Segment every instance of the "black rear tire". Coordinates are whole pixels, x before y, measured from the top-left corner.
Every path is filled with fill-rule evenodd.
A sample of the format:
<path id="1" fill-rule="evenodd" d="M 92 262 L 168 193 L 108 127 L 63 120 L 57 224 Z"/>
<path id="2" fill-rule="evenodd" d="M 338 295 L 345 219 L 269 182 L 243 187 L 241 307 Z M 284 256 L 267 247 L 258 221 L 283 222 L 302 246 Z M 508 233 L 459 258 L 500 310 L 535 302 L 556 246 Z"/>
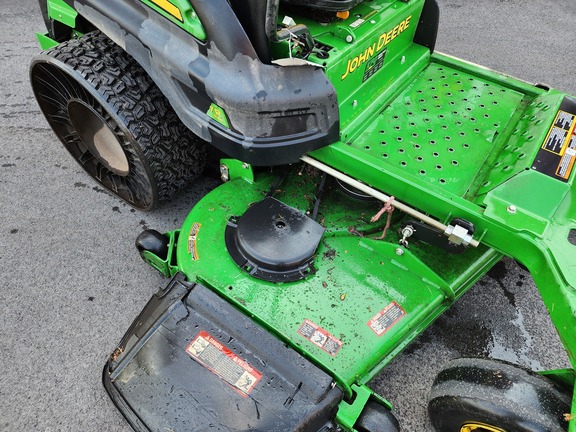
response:
<path id="1" fill-rule="evenodd" d="M 83 169 L 107 189 L 134 207 L 143 210 L 151 210 L 188 184 L 202 172 L 206 157 L 205 143 L 193 135 L 180 121 L 167 100 L 140 65 L 121 48 L 97 30 L 78 39 L 69 40 L 46 52 L 34 60 L 31 67 L 31 79 L 33 90 L 42 111 L 57 136 Z"/>
<path id="2" fill-rule="evenodd" d="M 555 383 L 545 377 L 506 362 L 482 359 L 459 359 L 449 363 L 438 375 L 432 387 L 428 408 L 430 419 L 437 432 L 566 432 L 568 424 L 563 416 L 571 411 L 571 396 Z"/>

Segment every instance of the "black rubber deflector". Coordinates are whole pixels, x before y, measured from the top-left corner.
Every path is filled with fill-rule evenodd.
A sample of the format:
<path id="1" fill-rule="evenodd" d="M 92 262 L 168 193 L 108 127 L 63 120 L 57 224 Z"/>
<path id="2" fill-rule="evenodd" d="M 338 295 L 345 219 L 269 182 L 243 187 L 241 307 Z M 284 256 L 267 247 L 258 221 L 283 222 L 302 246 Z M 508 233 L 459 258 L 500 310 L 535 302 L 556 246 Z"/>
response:
<path id="1" fill-rule="evenodd" d="M 334 385 L 331 377 L 273 336 L 204 286 L 186 283 L 182 274 L 177 274 L 165 289 L 159 291 L 150 301 L 135 321 L 106 365 L 103 374 L 104 386 L 115 404 L 136 431 L 187 431 L 198 430 L 231 431 L 310 431 L 331 430 L 334 425 L 332 421 L 342 396 L 342 391 Z M 245 371 L 248 377 L 257 378 L 242 390 L 245 380 L 233 381 L 236 373 L 242 378 Z M 208 347 L 204 354 L 195 356 L 199 347 Z"/>

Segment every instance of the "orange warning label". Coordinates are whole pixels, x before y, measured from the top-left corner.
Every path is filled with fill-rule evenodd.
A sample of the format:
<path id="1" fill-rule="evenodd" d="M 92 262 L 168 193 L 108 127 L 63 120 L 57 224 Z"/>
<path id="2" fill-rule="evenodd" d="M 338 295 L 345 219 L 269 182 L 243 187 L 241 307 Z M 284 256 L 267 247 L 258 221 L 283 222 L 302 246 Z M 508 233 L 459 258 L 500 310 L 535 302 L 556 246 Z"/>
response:
<path id="1" fill-rule="evenodd" d="M 186 352 L 194 359 L 228 383 L 233 388 L 245 398 L 254 388 L 263 375 L 253 368 L 245 361 L 236 355 L 229 349 L 206 332 L 201 331 L 186 348 Z"/>
<path id="2" fill-rule="evenodd" d="M 191 255 L 191 260 L 198 260 L 198 254 L 196 244 L 197 246 L 197 237 L 201 227 L 200 223 L 195 222 L 192 226 L 190 230 L 188 241 L 188 251 Z"/>

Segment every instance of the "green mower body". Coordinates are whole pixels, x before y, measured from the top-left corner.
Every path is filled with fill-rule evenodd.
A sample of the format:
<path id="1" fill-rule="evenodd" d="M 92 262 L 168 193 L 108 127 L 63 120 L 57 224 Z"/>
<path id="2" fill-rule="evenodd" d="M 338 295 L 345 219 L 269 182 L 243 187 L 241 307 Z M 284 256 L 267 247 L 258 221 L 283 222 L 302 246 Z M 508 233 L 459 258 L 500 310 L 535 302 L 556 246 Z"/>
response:
<path id="1" fill-rule="evenodd" d="M 104 369 L 105 389 L 133 427 L 140 430 L 399 431 L 388 401 L 368 388 L 370 380 L 505 255 L 529 268 L 573 367 L 576 363 L 576 257 L 573 235 L 576 225 L 574 166 L 576 159 L 576 99 L 556 90 L 521 81 L 434 51 L 439 13 L 435 0 L 311 1 L 144 0 L 49 2 L 47 11 L 52 30 L 40 40 L 47 47 L 96 28 L 122 48 L 143 68 L 171 105 L 183 124 L 212 148 L 226 153 L 219 165 L 224 182 L 196 204 L 180 229 L 164 234 L 146 230 L 135 242 L 143 259 L 172 281 L 154 296 L 126 334 Z M 526 430 L 484 418 L 463 420 L 455 431 L 575 430 L 574 369 L 540 372 L 568 398 L 548 405 L 537 399 L 531 411 L 550 419 Z M 33 61 L 31 76 L 38 95 L 50 94 L 49 71 L 59 64 L 50 50 Z"/>

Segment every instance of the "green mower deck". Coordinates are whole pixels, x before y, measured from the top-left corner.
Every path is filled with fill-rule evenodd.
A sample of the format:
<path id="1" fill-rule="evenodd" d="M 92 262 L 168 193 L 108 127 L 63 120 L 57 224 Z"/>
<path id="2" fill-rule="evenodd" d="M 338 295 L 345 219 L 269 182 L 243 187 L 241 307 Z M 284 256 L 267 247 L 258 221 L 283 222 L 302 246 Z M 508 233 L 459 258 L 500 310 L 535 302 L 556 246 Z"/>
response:
<path id="1" fill-rule="evenodd" d="M 226 247 L 222 234 L 230 217 L 242 214 L 251 203 L 258 202 L 268 189 L 273 178 L 256 183 L 252 194 L 246 194 L 244 179 L 229 182 L 204 198 L 202 205 L 194 208 L 181 229 L 176 253 L 178 270 L 188 275 L 202 274 L 202 283 L 214 288 L 239 308 L 311 358 L 330 370 L 339 383 L 349 390 L 355 382 L 365 383 L 448 306 L 501 258 L 500 254 L 483 246 L 463 255 L 438 255 L 434 249 L 425 245 L 399 249 L 397 227 L 392 226 L 388 241 L 374 240 L 383 230 L 385 221 L 370 225 L 369 218 L 379 211 L 376 203 L 355 205 L 355 212 L 350 212 L 348 198 L 337 194 L 324 202 L 319 213 L 326 231 L 315 255 L 316 274 L 304 280 L 291 283 L 267 283 L 246 278 L 244 270 L 231 260 L 221 260 L 221 253 Z M 279 200 L 305 212 L 311 204 L 306 198 L 314 196 L 314 184 L 305 185 L 303 181 L 274 195 Z M 302 337 L 300 329 L 308 320 L 330 332 L 337 341 L 333 351 L 328 352 Z M 374 330 L 369 323 L 384 310 L 393 319 L 389 328 Z M 191 259 L 190 236 L 194 237 L 192 251 L 197 259 Z M 352 226 L 356 233 L 349 233 Z M 218 266 L 207 264 L 217 262 Z"/>

